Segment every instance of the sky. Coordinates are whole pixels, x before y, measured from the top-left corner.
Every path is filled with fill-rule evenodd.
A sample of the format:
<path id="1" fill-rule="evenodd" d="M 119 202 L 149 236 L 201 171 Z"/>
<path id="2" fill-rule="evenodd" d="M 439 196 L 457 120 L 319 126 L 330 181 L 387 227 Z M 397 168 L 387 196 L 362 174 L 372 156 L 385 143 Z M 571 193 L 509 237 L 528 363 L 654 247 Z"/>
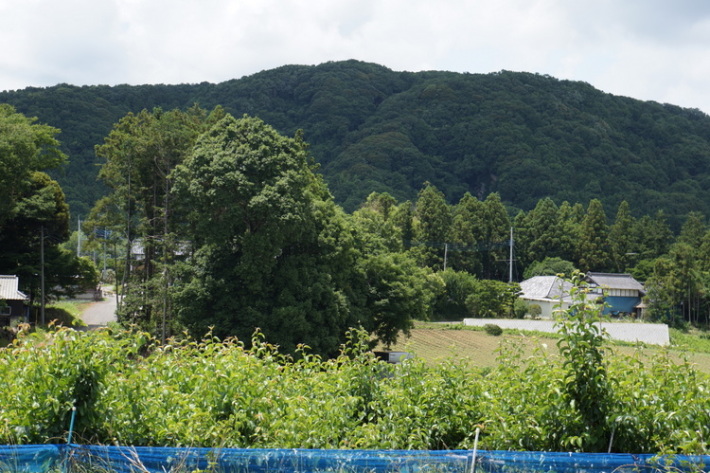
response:
<path id="1" fill-rule="evenodd" d="M 710 114 L 710 0 L 163 0 L 0 0 L 0 91 L 65 84 L 82 85 L 213 83 L 239 78 L 287 64 L 314 65 L 329 61 L 356 59 L 379 64 L 397 71 L 439 70 L 485 74 L 502 70 L 533 72 L 564 79 L 584 81 L 604 92 L 698 109 Z"/>

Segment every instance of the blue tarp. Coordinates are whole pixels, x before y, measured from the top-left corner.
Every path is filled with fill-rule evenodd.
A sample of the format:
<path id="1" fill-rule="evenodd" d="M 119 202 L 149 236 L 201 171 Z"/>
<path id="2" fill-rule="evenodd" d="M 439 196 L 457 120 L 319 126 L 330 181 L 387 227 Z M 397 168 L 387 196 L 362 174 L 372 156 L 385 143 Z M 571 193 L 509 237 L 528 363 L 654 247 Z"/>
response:
<path id="1" fill-rule="evenodd" d="M 471 473 L 473 452 L 469 450 L 425 451 L 375 450 L 249 449 L 126 447 L 82 445 L 32 445 L 28 446 L 0 446 L 0 472 L 88 471 L 113 471 L 121 473 L 148 472 L 191 472 L 200 470 L 228 473 L 232 472 L 281 473 L 331 472 L 342 473 L 412 473 L 423 472 L 446 473 Z M 671 466 L 676 471 L 693 471 L 706 470 L 705 465 L 710 463 L 710 456 L 687 456 L 657 457 L 652 455 L 490 451 L 477 451 L 475 472 L 480 473 L 542 472 L 573 473 L 619 473 L 669 471 Z"/>
<path id="2" fill-rule="evenodd" d="M 57 467 L 62 458 L 66 448 L 66 445 L 19 445 L 17 446 L 0 446 L 0 471 L 5 472 L 45 472 Z"/>

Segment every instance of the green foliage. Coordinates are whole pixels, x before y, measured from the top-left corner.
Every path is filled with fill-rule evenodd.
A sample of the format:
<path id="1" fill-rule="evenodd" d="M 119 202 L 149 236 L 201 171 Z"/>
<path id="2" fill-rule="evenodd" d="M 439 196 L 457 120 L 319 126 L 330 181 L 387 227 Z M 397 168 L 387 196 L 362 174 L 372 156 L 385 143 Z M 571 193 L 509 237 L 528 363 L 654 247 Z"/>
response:
<path id="1" fill-rule="evenodd" d="M 176 255 L 186 250 L 187 244 L 180 245 L 176 236 L 184 224 L 186 209 L 180 207 L 172 191 L 173 183 L 172 172 L 190 153 L 198 135 L 224 114 L 218 107 L 210 114 L 198 107 L 193 107 L 184 112 L 179 110 L 165 111 L 159 108 L 134 114 L 129 113 L 118 121 L 100 146 L 96 146 L 96 155 L 105 160 L 98 175 L 111 191 L 105 198 L 97 201 L 84 225 L 90 236 L 90 244 L 100 239 L 99 246 L 120 244 L 124 251 L 124 261 L 112 270 L 122 272 L 118 289 L 122 296 L 118 311 L 120 320 L 127 323 L 135 323 L 154 330 L 160 325 L 164 337 L 168 327 L 167 315 L 170 310 L 167 292 L 172 283 L 171 265 Z M 140 264 L 131 261 L 134 244 L 141 248 L 142 258 Z M 101 230 L 104 238 L 98 238 L 96 230 Z M 107 229 L 111 234 L 105 238 Z"/>
<path id="2" fill-rule="evenodd" d="M 124 445 L 258 448 L 471 449 L 476 428 L 483 428 L 478 448 L 489 450 L 575 451 L 618 451 L 640 453 L 673 453 L 708 454 L 710 380 L 687 363 L 672 363 L 667 353 L 650 360 L 639 355 L 619 356 L 606 349 L 591 319 L 576 315 L 588 309 L 577 307 L 561 330 L 562 360 L 550 354 L 543 344 L 531 358 L 523 358 L 516 344 L 502 344 L 498 366 L 482 372 L 465 363 L 446 361 L 430 367 L 416 358 L 395 366 L 379 361 L 368 351 L 369 337 L 364 331 L 350 331 L 336 358 L 325 360 L 300 347 L 297 360 L 284 355 L 257 331 L 247 346 L 237 339 L 220 340 L 210 335 L 201 341 L 171 340 L 164 346 L 145 333 L 107 330 L 80 333 L 65 328 L 31 334 L 23 332 L 11 346 L 0 349 L 0 375 L 6 383 L 0 394 L 0 442 L 15 444 L 57 442 L 66 437 L 72 406 L 77 408 L 74 436 L 87 442 Z"/>
<path id="3" fill-rule="evenodd" d="M 503 329 L 499 326 L 495 324 L 485 324 L 484 327 L 484 331 L 488 334 L 494 336 L 498 336 L 502 335 L 503 331 Z"/>
<path id="4" fill-rule="evenodd" d="M 432 318 L 436 320 L 451 320 L 462 319 L 469 315 L 468 309 L 466 305 L 466 299 L 476 291 L 476 277 L 466 272 L 448 269 L 438 273 L 444 284 L 444 291 L 437 299 L 433 307 L 433 314 Z"/>
<path id="5" fill-rule="evenodd" d="M 427 181 L 419 193 L 415 209 L 416 226 L 415 237 L 418 241 L 418 246 L 412 250 L 421 265 L 430 267 L 436 270 L 442 269 L 444 264 L 445 246 L 448 240 L 451 223 L 451 212 L 443 193 Z"/>
<path id="6" fill-rule="evenodd" d="M 372 323 L 373 333 L 386 347 L 396 343 L 400 331 L 408 335 L 415 319 L 426 320 L 430 318 L 433 302 L 444 290 L 444 281 L 437 275 L 417 266 L 412 258 L 402 254 L 393 253 L 365 258 L 358 263 L 366 279 L 366 309 L 373 321 L 363 325 L 369 328 Z"/>
<path id="7" fill-rule="evenodd" d="M 597 199 L 592 199 L 589 204 L 588 208 L 580 229 L 580 240 L 578 245 L 578 249 L 580 270 L 586 272 L 591 270 L 599 272 L 603 272 L 608 270 L 611 263 L 611 259 L 609 249 L 608 230 L 607 219 L 601 201 Z"/>
<path id="8" fill-rule="evenodd" d="M 16 112 L 15 108 L 9 105 L 0 103 L 0 167 L 3 171 L 0 175 L 0 186 L 3 190 L 4 197 L 0 205 L 0 231 L 7 220 L 16 216 L 21 211 L 15 207 L 21 200 L 33 197 L 27 194 L 27 189 L 33 186 L 33 173 L 58 167 L 65 162 L 66 157 L 59 149 L 59 143 L 54 136 L 60 131 L 50 126 L 35 123 L 36 118 L 28 118 L 22 114 Z"/>
<path id="9" fill-rule="evenodd" d="M 59 149 L 59 143 L 54 137 L 60 130 L 44 125 L 35 124 L 35 120 L 18 113 L 10 106 L 0 104 L 0 167 L 4 170 L 0 175 L 0 185 L 3 189 L 3 198 L 0 207 L 0 273 L 18 275 L 20 282 L 20 289 L 33 296 L 35 302 L 42 282 L 38 275 L 44 273 L 45 293 L 46 298 L 70 294 L 91 283 L 95 273 L 72 253 L 61 248 L 60 244 L 68 238 L 69 209 L 63 191 L 58 182 L 52 179 L 43 171 L 58 167 L 65 162 L 66 157 Z"/>
<path id="10" fill-rule="evenodd" d="M 475 292 L 467 297 L 465 302 L 470 314 L 476 317 L 482 317 L 486 318 L 495 317 L 512 317 L 514 304 L 521 292 L 519 284 L 515 283 L 506 283 L 494 280 L 478 280 L 475 285 Z"/>
<path id="11" fill-rule="evenodd" d="M 524 277 L 526 280 L 535 276 L 554 275 L 562 274 L 570 278 L 575 270 L 573 263 L 570 262 L 557 257 L 549 257 L 538 262 L 536 261 L 526 268 L 524 273 Z"/>
<path id="12" fill-rule="evenodd" d="M 364 254 L 379 254 L 389 252 L 399 252 L 404 250 L 403 239 L 404 230 L 396 222 L 396 201 L 388 194 L 380 194 L 372 193 L 361 208 L 352 213 L 352 222 L 358 247 Z"/>
<path id="13" fill-rule="evenodd" d="M 68 427 L 72 407 L 77 407 L 76 431 L 81 433 L 87 439 L 97 438 L 100 433 L 93 430 L 102 420 L 96 409 L 102 390 L 106 388 L 105 377 L 115 369 L 113 365 L 121 365 L 144 346 L 145 338 L 140 334 L 122 334 L 122 338 L 114 338 L 109 331 L 95 332 L 90 335 L 61 328 L 54 331 L 23 335 L 10 346 L 2 349 L 0 369 L 3 379 L 11 389 L 4 389 L 2 395 L 2 433 L 3 443 L 42 443 L 63 438 Z"/>
<path id="14" fill-rule="evenodd" d="M 324 183 L 314 172 L 300 133 L 293 138 L 283 137 L 261 120 L 247 117 L 237 120 L 228 114 L 199 138 L 191 155 L 175 172 L 176 196 L 186 209 L 188 222 L 180 236 L 194 245 L 194 257 L 178 265 L 172 290 L 179 319 L 196 336 L 214 326 L 215 335 L 247 338 L 259 327 L 269 340 L 292 354 L 302 342 L 321 355 L 334 355 L 348 328 L 361 325 L 382 331 L 393 311 L 385 310 L 374 316 L 360 312 L 366 305 L 363 278 L 358 272 L 355 242 L 344 214 L 333 202 Z"/>
<path id="15" fill-rule="evenodd" d="M 73 158 L 66 173 L 57 174 L 74 214 L 85 215 L 106 190 L 95 178 L 97 160 L 92 150 L 122 116 L 159 107 L 165 110 L 184 109 L 197 102 L 208 109 L 220 105 L 237 117 L 246 112 L 273 125 L 279 132 L 290 136 L 302 128 L 337 202 L 352 212 L 373 192 L 387 192 L 399 200 L 414 199 L 423 182 L 429 181 L 455 202 L 467 192 L 483 200 L 489 192 L 499 192 L 503 200 L 522 210 L 532 210 L 540 199 L 548 197 L 558 205 L 600 198 L 608 210 L 625 200 L 642 215 L 662 208 L 676 229 L 689 210 L 710 211 L 706 190 L 708 165 L 703 159 L 709 151 L 707 116 L 695 110 L 605 94 L 584 83 L 560 80 L 544 75 L 504 71 L 490 74 L 464 74 L 430 71 L 411 74 L 357 61 L 341 61 L 312 66 L 286 66 L 218 84 L 77 87 L 65 84 L 43 89 L 35 88 L 0 93 L 0 102 L 12 104 L 19 111 L 63 130 L 63 151 Z"/>
<path id="16" fill-rule="evenodd" d="M 482 241 L 485 237 L 486 220 L 483 211 L 483 203 L 467 192 L 453 209 L 453 216 L 450 229 L 449 239 L 453 244 L 451 249 L 455 249 L 449 256 L 449 263 L 447 267 L 454 268 L 459 271 L 465 271 L 479 275 L 482 271 L 482 260 L 480 251 L 486 242 Z"/>
<path id="17" fill-rule="evenodd" d="M 622 201 L 618 209 L 614 223 L 611 227 L 609 233 L 609 243 L 614 272 L 624 272 L 631 266 L 631 262 L 637 254 L 639 244 L 634 237 L 632 230 L 636 220 L 631 216 L 629 203 Z"/>
<path id="18" fill-rule="evenodd" d="M 562 386 L 563 400 L 568 403 L 579 416 L 573 424 L 564 426 L 567 431 L 562 434 L 568 438 L 569 448 L 585 451 L 601 451 L 612 441 L 609 420 L 614 405 L 613 400 L 612 383 L 609 378 L 604 357 L 604 346 L 605 335 L 600 326 L 602 307 L 595 301 L 588 300 L 587 295 L 590 291 L 583 285 L 583 274 L 573 276 L 574 287 L 569 291 L 573 302 L 568 310 L 557 320 L 560 337 L 558 347 L 563 358 L 563 367 L 565 371 Z"/>
<path id="19" fill-rule="evenodd" d="M 513 316 L 516 318 L 521 319 L 525 317 L 528 313 L 531 306 L 530 304 L 521 298 L 517 298 L 513 305 Z M 538 310 L 541 307 L 538 305 Z"/>
<path id="20" fill-rule="evenodd" d="M 532 319 L 535 319 L 539 318 L 542 312 L 541 306 L 537 304 L 530 304 L 528 308 L 528 313 Z"/>

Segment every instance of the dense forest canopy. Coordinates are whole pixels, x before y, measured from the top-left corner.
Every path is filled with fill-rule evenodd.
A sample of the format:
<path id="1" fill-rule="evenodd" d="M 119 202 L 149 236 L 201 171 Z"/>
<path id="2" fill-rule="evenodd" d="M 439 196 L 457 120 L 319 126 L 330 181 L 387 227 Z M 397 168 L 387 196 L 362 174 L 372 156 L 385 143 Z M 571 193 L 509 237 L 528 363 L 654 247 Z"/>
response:
<path id="1" fill-rule="evenodd" d="M 86 215 L 92 206 L 107 191 L 96 178 L 100 162 L 93 149 L 107 135 L 112 125 L 127 113 L 155 107 L 185 109 L 196 103 L 208 110 L 220 104 L 233 116 L 255 115 L 290 137 L 300 128 L 336 200 L 349 212 L 360 206 L 371 192 L 387 192 L 399 200 L 414 199 L 425 181 L 433 183 L 453 204 L 467 192 L 481 199 L 496 191 L 508 207 L 530 211 L 542 197 L 549 197 L 558 205 L 600 199 L 609 214 L 625 199 L 638 216 L 663 210 L 676 230 L 688 212 L 710 213 L 710 117 L 697 110 L 609 95 L 585 83 L 559 80 L 543 75 L 505 71 L 491 74 L 465 74 L 437 71 L 414 73 L 393 71 L 381 66 L 353 60 L 310 66 L 286 66 L 217 84 L 118 86 L 73 86 L 65 84 L 0 93 L 0 102 L 12 104 L 20 112 L 63 130 L 60 139 L 72 162 L 63 170 L 52 173 L 65 191 L 74 216 Z"/>

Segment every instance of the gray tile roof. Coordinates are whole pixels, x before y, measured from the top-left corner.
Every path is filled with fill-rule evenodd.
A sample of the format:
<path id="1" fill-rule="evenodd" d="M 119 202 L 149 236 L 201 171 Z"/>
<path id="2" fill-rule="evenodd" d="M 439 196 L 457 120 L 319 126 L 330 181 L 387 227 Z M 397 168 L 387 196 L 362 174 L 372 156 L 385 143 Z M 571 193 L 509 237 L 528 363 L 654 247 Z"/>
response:
<path id="1" fill-rule="evenodd" d="M 17 276 L 9 275 L 0 275 L 0 300 L 27 300 L 28 298 L 26 295 L 18 290 L 18 285 L 19 281 Z"/>
<path id="2" fill-rule="evenodd" d="M 644 291 L 644 286 L 629 274 L 599 273 L 588 272 L 587 274 L 587 278 L 590 283 L 604 288 L 630 290 Z"/>
<path id="3" fill-rule="evenodd" d="M 573 286 L 570 282 L 555 276 L 536 276 L 527 280 L 521 282 L 520 285 L 522 292 L 522 297 L 529 299 L 535 299 L 539 300 L 543 299 L 558 300 L 570 300 L 569 291 Z"/>

